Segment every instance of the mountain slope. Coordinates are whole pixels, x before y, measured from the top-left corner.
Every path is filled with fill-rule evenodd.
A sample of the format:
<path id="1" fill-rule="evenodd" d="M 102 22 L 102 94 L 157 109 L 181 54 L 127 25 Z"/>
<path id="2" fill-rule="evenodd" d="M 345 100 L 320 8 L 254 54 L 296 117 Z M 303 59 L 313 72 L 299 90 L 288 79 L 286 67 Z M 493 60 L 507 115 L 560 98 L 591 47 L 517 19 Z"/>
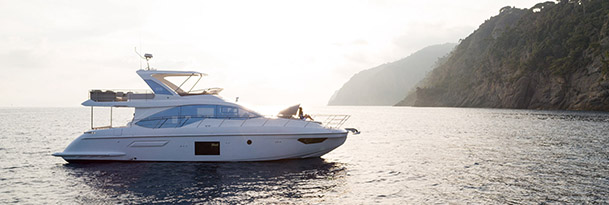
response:
<path id="1" fill-rule="evenodd" d="M 335 93 L 329 101 L 328 105 L 393 105 L 405 97 L 408 91 L 429 72 L 437 59 L 444 56 L 452 50 L 456 44 L 446 44 L 430 46 L 420 50 L 403 59 L 362 71 L 356 74 L 337 91 Z"/>
<path id="2" fill-rule="evenodd" d="M 516 108 L 541 109 L 600 110 L 609 111 L 609 0 L 581 0 L 579 1 L 562 1 L 557 4 L 550 2 L 540 3 L 530 9 L 502 8 L 500 14 L 486 21 L 473 33 L 461 42 L 446 62 L 435 68 L 419 87 L 403 101 L 396 105 Z"/>

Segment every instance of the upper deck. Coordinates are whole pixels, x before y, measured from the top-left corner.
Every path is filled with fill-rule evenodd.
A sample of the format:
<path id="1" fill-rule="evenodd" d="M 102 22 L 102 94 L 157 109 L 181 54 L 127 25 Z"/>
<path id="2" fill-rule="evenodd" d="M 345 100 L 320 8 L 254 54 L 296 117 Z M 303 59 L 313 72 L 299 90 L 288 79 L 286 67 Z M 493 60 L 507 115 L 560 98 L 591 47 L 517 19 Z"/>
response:
<path id="1" fill-rule="evenodd" d="M 152 70 L 138 70 L 136 73 L 145 81 L 152 91 L 110 90 L 91 90 L 89 94 L 89 99 L 81 104 L 85 106 L 98 106 L 121 107 L 138 107 L 147 104 L 151 106 L 156 106 L 156 101 L 163 101 L 163 105 L 173 104 L 168 102 L 184 101 L 183 97 L 188 96 L 200 96 L 196 100 L 210 100 L 216 102 L 221 99 L 216 96 L 223 88 L 213 88 L 193 90 L 203 76 L 207 76 L 207 74 L 201 73 L 194 71 L 174 71 Z M 167 78 L 180 77 L 185 79 L 180 85 L 176 85 Z M 202 97 L 206 95 L 210 97 Z"/>

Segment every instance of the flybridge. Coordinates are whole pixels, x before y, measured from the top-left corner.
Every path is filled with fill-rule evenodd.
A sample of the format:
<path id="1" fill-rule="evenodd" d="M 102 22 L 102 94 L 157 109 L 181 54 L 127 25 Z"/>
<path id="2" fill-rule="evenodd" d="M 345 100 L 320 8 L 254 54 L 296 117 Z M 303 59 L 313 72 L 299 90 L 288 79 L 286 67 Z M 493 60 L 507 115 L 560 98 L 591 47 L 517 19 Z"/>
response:
<path id="1" fill-rule="evenodd" d="M 171 71 L 149 70 L 138 70 L 136 73 L 145 81 L 152 91 L 147 91 L 115 90 L 101 90 L 99 89 L 90 91 L 89 100 L 84 102 L 83 105 L 88 106 L 111 106 L 115 105 L 119 107 L 126 106 L 126 102 L 136 101 L 163 100 L 179 98 L 185 96 L 208 95 L 216 95 L 224 89 L 220 88 L 211 88 L 194 90 L 195 87 L 200 81 L 203 76 L 207 76 L 207 74 L 201 73 L 194 71 Z M 179 77 L 186 78 L 181 84 L 177 85 L 167 79 L 172 77 Z M 120 102 L 116 104 L 110 102 Z"/>

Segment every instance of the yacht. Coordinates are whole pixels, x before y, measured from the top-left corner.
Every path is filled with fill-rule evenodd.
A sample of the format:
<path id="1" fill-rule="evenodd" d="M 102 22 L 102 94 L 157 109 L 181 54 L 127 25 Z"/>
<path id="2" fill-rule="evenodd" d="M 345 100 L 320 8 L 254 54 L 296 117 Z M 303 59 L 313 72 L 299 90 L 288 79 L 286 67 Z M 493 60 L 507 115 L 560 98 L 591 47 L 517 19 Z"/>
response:
<path id="1" fill-rule="evenodd" d="M 341 129 L 342 124 L 348 119 L 348 115 L 313 116 L 315 120 L 304 118 L 302 113 L 297 114 L 298 104 L 283 111 L 276 117 L 267 117 L 246 108 L 235 102 L 228 102 L 219 96 L 220 88 L 192 90 L 205 74 L 194 71 L 178 71 L 156 70 L 148 68 L 136 72 L 150 88 L 151 92 L 136 92 L 109 90 L 91 90 L 89 99 L 81 104 L 91 107 L 91 128 L 68 145 L 63 152 L 52 154 L 69 162 L 98 161 L 177 161 L 200 162 L 227 161 L 262 161 L 319 157 L 335 149 L 344 143 L 349 132 L 359 133 L 355 128 Z M 109 126 L 93 127 L 93 107 L 109 107 L 111 113 L 113 108 L 126 107 L 134 107 L 134 115 L 132 120 L 124 126 L 118 127 Z M 177 85 L 167 79 L 171 77 L 180 77 L 196 81 L 192 87 L 185 88 L 184 83 Z"/>

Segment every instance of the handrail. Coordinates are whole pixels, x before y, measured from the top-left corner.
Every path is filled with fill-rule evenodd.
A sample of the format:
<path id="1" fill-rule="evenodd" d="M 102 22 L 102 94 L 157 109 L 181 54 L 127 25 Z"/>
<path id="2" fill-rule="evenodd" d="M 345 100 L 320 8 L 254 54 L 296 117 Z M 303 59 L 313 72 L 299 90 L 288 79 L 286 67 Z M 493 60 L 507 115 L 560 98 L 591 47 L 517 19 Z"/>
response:
<path id="1" fill-rule="evenodd" d="M 311 121 L 307 120 L 308 123 L 304 126 L 306 127 L 310 122 L 315 122 L 320 124 L 325 127 L 330 128 L 340 128 L 350 117 L 350 115 L 344 115 L 322 114 L 314 114 L 310 116 L 315 120 Z M 271 115 L 264 115 L 263 117 L 267 118 L 267 122 L 269 120 L 268 119 L 276 117 L 277 116 Z M 301 119 L 295 118 L 282 118 L 284 119 L 299 120 Z M 262 126 L 266 125 L 266 120 L 265 122 Z M 287 125 L 287 123 L 283 125 Z"/>
<path id="2" fill-rule="evenodd" d="M 323 114 L 319 115 L 311 115 L 314 119 L 318 119 L 317 121 L 321 121 L 323 126 L 330 128 L 340 128 L 350 117 L 350 115 L 332 115 Z M 318 120 L 320 119 L 318 118 L 322 118 L 322 120 Z"/>

